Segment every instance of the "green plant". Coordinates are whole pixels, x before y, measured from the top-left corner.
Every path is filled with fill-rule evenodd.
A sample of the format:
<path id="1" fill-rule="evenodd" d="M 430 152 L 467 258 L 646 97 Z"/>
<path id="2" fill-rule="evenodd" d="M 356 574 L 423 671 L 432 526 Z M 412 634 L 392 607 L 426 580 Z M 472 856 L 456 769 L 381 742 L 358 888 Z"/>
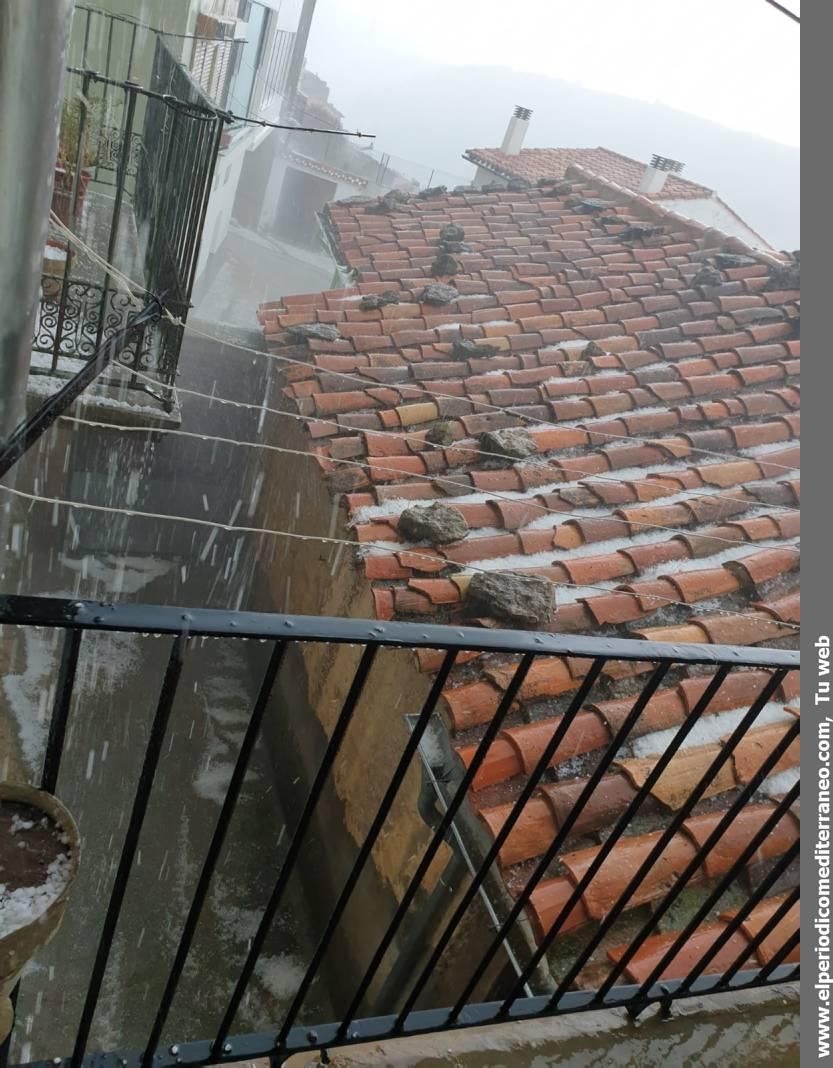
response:
<path id="1" fill-rule="evenodd" d="M 95 149 L 95 105 L 88 104 L 85 110 L 80 99 L 64 100 L 61 111 L 57 163 L 65 172 L 65 180 L 71 182 L 78 157 L 79 140 L 83 137 L 83 144 L 80 162 L 82 170 L 91 166 L 96 162 L 97 153 Z"/>

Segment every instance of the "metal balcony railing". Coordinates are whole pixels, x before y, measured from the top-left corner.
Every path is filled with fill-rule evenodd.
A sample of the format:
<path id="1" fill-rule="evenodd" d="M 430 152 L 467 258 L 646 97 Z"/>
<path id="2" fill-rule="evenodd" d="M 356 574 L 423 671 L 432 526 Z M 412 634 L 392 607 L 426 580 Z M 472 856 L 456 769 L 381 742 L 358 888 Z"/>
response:
<path id="1" fill-rule="evenodd" d="M 96 633 L 154 635 L 163 642 L 167 666 L 147 687 L 158 696 L 146 738 L 135 757 L 142 767 L 132 796 L 111 798 L 113 806 L 128 802 L 110 895 L 101 903 L 102 925 L 72 1049 L 58 1050 L 72 1066 L 110 1063 L 88 1052 L 88 1040 L 125 898 L 135 871 L 144 822 L 185 666 L 200 641 L 268 643 L 268 663 L 241 737 L 229 783 L 182 924 L 174 932 L 175 954 L 163 964 L 164 993 L 147 1008 L 147 1036 L 142 1048 L 120 1053 L 113 1064 L 167 1068 L 268 1057 L 278 1063 L 292 1052 L 617 1006 L 637 1015 L 647 1004 L 795 979 L 799 968 L 791 961 L 798 933 L 773 948 L 772 934 L 799 894 L 795 884 L 773 916 L 748 937 L 742 953 L 724 957 L 732 938 L 794 864 L 797 840 L 757 870 L 757 881 L 706 953 L 679 975 L 666 975 L 679 947 L 720 907 L 724 893 L 760 858 L 762 845 L 782 818 L 791 821 L 799 785 L 769 802 L 768 815 L 728 860 L 707 863 L 799 734 L 799 718 L 789 721 L 772 751 L 760 754 L 758 769 L 714 809 L 713 831 L 690 852 L 690 862 L 665 871 L 651 910 L 639 913 L 605 978 L 582 981 L 641 883 L 721 773 L 790 672 L 799 670 L 799 653 L 785 650 L 687 645 L 423 625 L 7 596 L 0 598 L 0 623 L 6 633 L 33 628 L 64 632 L 60 666 L 53 685 L 41 782 L 50 791 L 58 784 L 65 741 L 85 712 L 84 703 L 73 699 L 80 653 Z M 319 765 L 313 770 L 279 870 L 244 959 L 234 965 L 223 991 L 225 1010 L 214 1034 L 170 1034 L 169 1016 L 224 844 L 233 844 L 230 828 L 247 768 L 278 684 L 308 647 L 355 646 L 358 663 L 331 718 Z M 262 1034 L 238 1034 L 235 1021 L 267 938 L 285 908 L 287 885 L 300 863 L 310 829 L 349 730 L 361 730 L 361 707 L 372 696 L 374 671 L 396 649 L 435 650 L 437 669 L 427 697 L 413 713 L 402 747 L 392 739 L 382 798 L 355 850 L 349 874 L 324 912 L 325 922 L 287 1007 Z M 437 785 L 443 794 L 414 873 L 404 882 L 390 916 L 379 916 L 377 929 L 365 932 L 368 962 L 358 975 L 337 972 L 343 1003 L 334 1022 L 299 1020 L 311 986 L 326 971 L 328 954 L 381 836 L 396 833 L 397 796 L 413 766 L 420 767 L 428 730 L 437 728 L 439 698 L 459 655 L 465 650 L 509 657 L 515 671 L 468 765 Z M 368 1014 L 366 996 L 418 897 L 424 880 L 468 803 L 470 787 L 537 660 L 554 656 L 574 658 L 581 683 L 523 786 L 502 828 L 455 891 L 451 907 L 396 990 L 383 985 Z M 440 1007 L 425 1003 L 426 986 L 442 964 L 461 921 L 475 906 L 503 846 L 538 785 L 545 780 L 554 754 L 609 666 L 619 662 L 649 670 L 565 819 L 513 900 L 505 897 L 478 953 L 465 946 L 466 982 L 460 982 Z M 709 675 L 704 691 L 631 800 L 622 810 L 546 933 L 497 973 L 490 971 L 541 879 L 552 870 L 571 831 L 664 679 L 681 670 Z M 620 896 L 601 919 L 587 924 L 585 944 L 562 943 L 558 933 L 605 862 L 632 832 L 644 801 L 693 730 L 700 724 L 719 688 L 749 667 L 769 674 L 766 683 L 703 773 L 654 838 L 638 869 L 624 871 Z M 678 934 L 640 983 L 622 981 L 627 965 L 656 930 L 695 872 L 706 888 Z M 556 989 L 536 989 L 537 966 L 553 951 L 561 956 Z M 64 925 L 73 931 L 72 898 Z M 755 955 L 768 938 L 766 959 Z M 34 1029 L 50 1025 L 35 1018 Z"/>
<path id="2" fill-rule="evenodd" d="M 173 315 L 184 320 L 187 316 L 210 189 L 225 120 L 215 110 L 79 68 L 70 68 L 67 78 L 51 212 L 84 243 L 76 245 L 57 225 L 50 226 L 50 242 L 46 249 L 33 337 L 32 374 L 68 377 L 126 323 L 132 304 L 122 285 L 102 263 L 111 264 L 131 281 L 132 293 L 141 301 L 147 291 L 162 296 Z M 144 376 L 108 372 L 102 382 L 153 393 L 147 375 L 165 387 L 174 384 L 183 328 L 166 319 L 134 335 L 117 356 L 120 364 Z M 161 389 L 159 399 L 170 408 L 172 392 Z"/>

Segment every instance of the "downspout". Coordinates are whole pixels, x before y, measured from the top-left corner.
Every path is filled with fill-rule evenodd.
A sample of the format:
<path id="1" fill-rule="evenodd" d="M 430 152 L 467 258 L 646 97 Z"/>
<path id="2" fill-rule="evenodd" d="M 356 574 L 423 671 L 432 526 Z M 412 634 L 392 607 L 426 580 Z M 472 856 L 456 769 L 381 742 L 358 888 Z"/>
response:
<path id="1" fill-rule="evenodd" d="M 311 26 L 317 0 L 304 0 L 303 6 L 296 31 L 287 75 L 286 88 L 281 116 L 281 122 L 285 122 L 293 114 Z"/>
<path id="2" fill-rule="evenodd" d="M 5 195 L 0 213 L 0 437 L 5 439 L 23 417 L 31 353 L 31 342 L 45 246 L 58 141 L 59 107 L 74 0 L 0 0 L 0 187 Z"/>

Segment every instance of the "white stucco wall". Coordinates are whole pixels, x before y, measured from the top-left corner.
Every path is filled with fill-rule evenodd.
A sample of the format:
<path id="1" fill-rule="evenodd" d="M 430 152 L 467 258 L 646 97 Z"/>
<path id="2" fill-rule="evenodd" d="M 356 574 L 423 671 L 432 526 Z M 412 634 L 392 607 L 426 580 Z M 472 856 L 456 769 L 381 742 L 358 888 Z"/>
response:
<path id="1" fill-rule="evenodd" d="M 240 140 L 234 143 L 221 153 L 218 159 L 207 209 L 196 275 L 199 278 L 206 264 L 208 257 L 219 248 L 227 234 L 236 193 L 247 149 L 245 134 Z"/>
<path id="2" fill-rule="evenodd" d="M 747 226 L 716 197 L 698 199 L 662 199 L 661 203 L 663 207 L 673 210 L 684 216 L 714 227 L 731 236 L 736 236 L 752 247 L 772 248 L 763 238 Z"/>

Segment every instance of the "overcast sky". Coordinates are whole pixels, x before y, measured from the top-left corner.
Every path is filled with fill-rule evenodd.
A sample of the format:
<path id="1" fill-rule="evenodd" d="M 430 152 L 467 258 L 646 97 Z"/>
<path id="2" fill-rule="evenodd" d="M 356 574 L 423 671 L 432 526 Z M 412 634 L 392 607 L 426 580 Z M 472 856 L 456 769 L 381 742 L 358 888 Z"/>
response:
<path id="1" fill-rule="evenodd" d="M 357 82 L 377 85 L 383 95 L 385 79 L 439 66 L 498 66 L 562 79 L 594 89 L 657 102 L 789 145 L 799 144 L 799 27 L 763 0 L 417 0 L 318 0 L 308 51 L 308 66 L 331 83 L 335 105 L 343 108 Z M 800 0 L 785 0 L 785 5 L 800 14 Z M 495 130 L 495 143 L 499 143 L 502 127 Z"/>

